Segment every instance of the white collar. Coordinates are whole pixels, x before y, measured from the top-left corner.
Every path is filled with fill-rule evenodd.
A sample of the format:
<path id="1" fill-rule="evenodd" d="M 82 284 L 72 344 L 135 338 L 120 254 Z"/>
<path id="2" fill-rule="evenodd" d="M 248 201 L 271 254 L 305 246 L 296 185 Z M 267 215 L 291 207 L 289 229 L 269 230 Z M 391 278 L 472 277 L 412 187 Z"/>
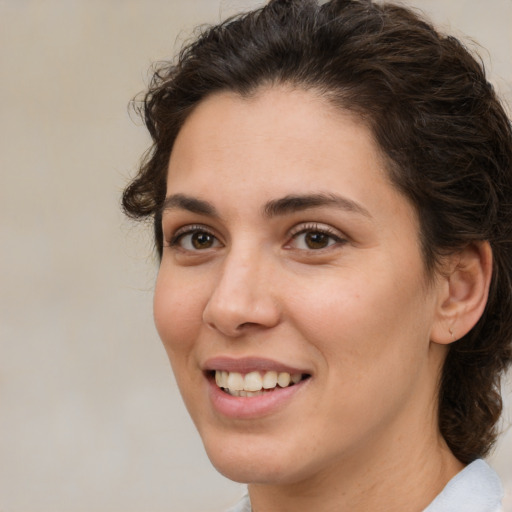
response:
<path id="1" fill-rule="evenodd" d="M 452 512 L 456 510 L 467 512 L 500 512 L 501 508 L 501 501 L 503 497 L 503 489 L 499 478 L 495 472 L 483 460 L 479 459 L 469 465 L 451 479 L 442 491 L 423 512 Z"/>

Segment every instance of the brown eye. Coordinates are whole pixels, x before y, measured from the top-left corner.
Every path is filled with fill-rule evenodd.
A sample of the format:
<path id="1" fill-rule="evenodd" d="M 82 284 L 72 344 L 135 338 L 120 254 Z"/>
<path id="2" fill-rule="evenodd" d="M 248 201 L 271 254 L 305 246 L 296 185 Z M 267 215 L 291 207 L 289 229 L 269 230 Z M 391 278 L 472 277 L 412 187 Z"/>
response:
<path id="1" fill-rule="evenodd" d="M 177 235 L 171 243 L 170 246 L 178 246 L 188 251 L 199 251 L 214 248 L 221 246 L 219 240 L 212 234 L 208 232 L 196 229 Z"/>
<path id="2" fill-rule="evenodd" d="M 288 246 L 291 248 L 308 251 L 321 250 L 337 244 L 343 244 L 346 240 L 336 233 L 332 232 L 332 229 L 326 226 L 325 228 L 312 225 L 303 227 L 304 228 L 292 235 L 292 239 Z"/>
<path id="3" fill-rule="evenodd" d="M 191 243 L 195 249 L 199 250 L 203 249 L 207 249 L 213 246 L 215 241 L 215 237 L 214 237 L 208 233 L 202 232 L 198 232 L 191 235 Z"/>
<path id="4" fill-rule="evenodd" d="M 329 235 L 321 232 L 307 232 L 304 237 L 304 241 L 308 248 L 313 249 L 321 249 L 327 247 L 332 239 Z"/>

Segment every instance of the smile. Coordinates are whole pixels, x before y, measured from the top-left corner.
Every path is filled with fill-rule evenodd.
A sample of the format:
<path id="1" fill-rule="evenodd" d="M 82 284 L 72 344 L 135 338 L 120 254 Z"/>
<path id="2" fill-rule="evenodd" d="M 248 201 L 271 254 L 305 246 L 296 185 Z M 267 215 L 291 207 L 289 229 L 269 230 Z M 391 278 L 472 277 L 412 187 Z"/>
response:
<path id="1" fill-rule="evenodd" d="M 233 358 L 228 356 L 219 356 L 207 360 L 201 365 L 208 385 L 208 396 L 214 411 L 221 416 L 233 420 L 249 420 L 262 419 L 268 416 L 278 413 L 295 401 L 297 396 L 303 396 L 305 389 L 309 388 L 314 372 L 304 367 L 291 366 L 281 361 L 258 357 Z"/>
<path id="2" fill-rule="evenodd" d="M 272 370 L 263 372 L 259 371 L 254 371 L 244 374 L 237 372 L 232 372 L 217 370 L 215 372 L 215 381 L 218 387 L 232 396 L 243 397 L 252 397 L 261 396 L 272 391 L 278 387 L 285 388 L 296 384 L 308 376 L 300 373 L 277 372 Z"/>

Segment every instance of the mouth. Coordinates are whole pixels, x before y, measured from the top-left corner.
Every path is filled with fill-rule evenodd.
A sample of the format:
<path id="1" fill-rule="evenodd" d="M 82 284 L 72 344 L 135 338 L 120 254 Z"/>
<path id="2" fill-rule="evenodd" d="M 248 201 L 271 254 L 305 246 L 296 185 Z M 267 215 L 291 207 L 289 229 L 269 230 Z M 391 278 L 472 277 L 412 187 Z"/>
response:
<path id="1" fill-rule="evenodd" d="M 269 370 L 264 371 L 260 370 L 252 371 L 245 373 L 235 371 L 219 370 L 211 370 L 207 372 L 209 379 L 214 380 L 217 387 L 227 394 L 236 397 L 245 397 L 249 398 L 261 396 L 271 393 L 279 389 L 287 388 L 296 385 L 312 376 L 306 373 Z"/>
<path id="2" fill-rule="evenodd" d="M 210 359 L 203 364 L 202 369 L 208 384 L 210 402 L 217 415 L 232 420 L 252 420 L 261 419 L 281 412 L 293 403 L 297 403 L 295 397 L 304 396 L 304 392 L 313 376 L 312 372 L 307 369 L 294 367 L 275 360 L 257 357 L 236 358 L 220 356 Z"/>

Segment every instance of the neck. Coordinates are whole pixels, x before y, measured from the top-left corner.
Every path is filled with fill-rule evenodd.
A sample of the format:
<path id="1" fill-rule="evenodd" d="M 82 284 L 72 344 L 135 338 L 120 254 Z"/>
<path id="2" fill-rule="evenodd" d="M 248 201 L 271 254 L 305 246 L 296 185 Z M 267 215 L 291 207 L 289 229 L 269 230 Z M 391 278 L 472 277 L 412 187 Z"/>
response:
<path id="1" fill-rule="evenodd" d="M 364 446 L 354 450 L 333 467 L 325 468 L 307 480 L 283 484 L 249 484 L 249 491 L 253 512 L 311 511 L 332 512 L 420 512 L 440 493 L 449 480 L 463 468 L 463 464 L 458 461 L 449 449 L 437 428 L 437 415 L 432 413 L 428 422 L 422 414 L 423 422 L 403 424 L 402 428 L 396 424 L 389 426 L 393 436 L 376 435 L 364 441 Z"/>
<path id="2" fill-rule="evenodd" d="M 386 458 L 377 462 L 373 456 L 365 460 L 347 461 L 343 468 L 331 468 L 307 482 L 300 482 L 284 485 L 273 485 L 251 484 L 249 488 L 253 512 L 279 512 L 292 510 L 298 512 L 315 510 L 321 512 L 366 512 L 370 510 L 377 512 L 421 512 L 440 493 L 448 481 L 464 467 L 445 446 L 439 445 L 435 451 L 430 448 L 417 453 L 412 458 L 410 453 L 404 452 L 402 457 Z M 373 459 L 371 463 L 366 462 Z"/>

